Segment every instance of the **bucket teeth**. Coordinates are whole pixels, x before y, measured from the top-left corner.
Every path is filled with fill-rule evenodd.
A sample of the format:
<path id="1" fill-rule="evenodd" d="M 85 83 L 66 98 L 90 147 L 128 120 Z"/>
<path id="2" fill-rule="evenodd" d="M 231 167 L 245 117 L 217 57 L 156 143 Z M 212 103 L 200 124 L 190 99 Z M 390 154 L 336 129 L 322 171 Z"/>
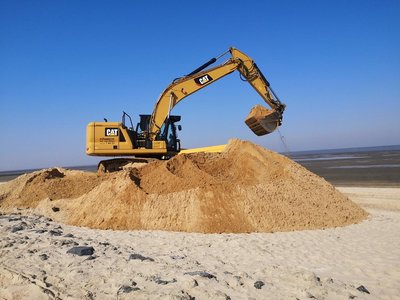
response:
<path id="1" fill-rule="evenodd" d="M 276 130 L 280 123 L 281 117 L 281 113 L 275 110 L 270 110 L 260 105 L 256 105 L 251 109 L 250 113 L 245 120 L 246 125 L 258 136 L 262 136 L 271 133 Z"/>

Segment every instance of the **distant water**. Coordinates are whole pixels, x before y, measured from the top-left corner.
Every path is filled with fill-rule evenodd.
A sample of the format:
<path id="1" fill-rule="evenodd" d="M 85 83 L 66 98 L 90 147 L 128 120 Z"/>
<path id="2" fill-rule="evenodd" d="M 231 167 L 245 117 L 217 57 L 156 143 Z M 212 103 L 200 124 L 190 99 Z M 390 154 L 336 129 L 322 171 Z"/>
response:
<path id="1" fill-rule="evenodd" d="M 327 154 L 348 153 L 360 152 L 381 151 L 392 151 L 400 150 L 400 145 L 393 145 L 389 146 L 383 146 L 365 147 L 347 148 L 333 149 L 317 150 L 297 151 L 291 152 L 288 156 L 292 157 L 293 156 L 310 155 L 317 154 L 315 155 L 322 154 Z"/>
<path id="2" fill-rule="evenodd" d="M 325 161 L 332 160 L 330 161 L 342 160 L 348 162 L 368 162 L 361 167 L 371 166 L 369 167 L 386 166 L 379 163 L 383 161 L 391 161 L 390 165 L 394 167 L 399 167 L 400 161 L 397 161 L 397 158 L 400 158 L 400 145 L 394 145 L 390 146 L 368 147 L 349 148 L 337 149 L 319 150 L 299 151 L 286 154 L 289 158 L 300 163 L 310 161 Z M 385 165 L 389 167 L 389 163 Z M 346 166 L 339 166 L 342 168 Z"/>
<path id="3" fill-rule="evenodd" d="M 400 187 L 400 145 L 391 145 L 393 146 L 370 147 L 307 151 L 293 152 L 285 155 L 312 172 L 324 178 L 336 186 L 394 187 Z"/>

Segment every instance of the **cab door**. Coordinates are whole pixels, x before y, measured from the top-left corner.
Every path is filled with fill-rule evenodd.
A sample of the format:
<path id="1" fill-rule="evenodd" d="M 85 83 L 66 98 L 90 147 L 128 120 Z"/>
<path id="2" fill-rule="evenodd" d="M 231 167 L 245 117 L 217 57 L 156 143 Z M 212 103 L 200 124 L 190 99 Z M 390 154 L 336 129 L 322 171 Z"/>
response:
<path id="1" fill-rule="evenodd" d="M 166 138 L 167 150 L 170 151 L 178 151 L 177 143 L 177 139 L 176 130 L 174 123 L 170 120 L 169 119 L 166 130 Z"/>

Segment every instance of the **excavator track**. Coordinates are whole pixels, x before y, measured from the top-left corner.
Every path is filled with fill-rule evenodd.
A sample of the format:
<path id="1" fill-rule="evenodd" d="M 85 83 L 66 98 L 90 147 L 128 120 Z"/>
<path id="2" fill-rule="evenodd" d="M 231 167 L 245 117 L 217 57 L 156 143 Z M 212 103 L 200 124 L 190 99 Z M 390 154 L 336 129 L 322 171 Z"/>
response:
<path id="1" fill-rule="evenodd" d="M 118 171 L 125 170 L 142 167 L 142 166 L 154 161 L 156 161 L 159 159 L 151 158 L 138 158 L 134 157 L 136 158 L 119 158 L 100 161 L 97 168 L 97 172 L 100 173 L 110 173 Z"/>

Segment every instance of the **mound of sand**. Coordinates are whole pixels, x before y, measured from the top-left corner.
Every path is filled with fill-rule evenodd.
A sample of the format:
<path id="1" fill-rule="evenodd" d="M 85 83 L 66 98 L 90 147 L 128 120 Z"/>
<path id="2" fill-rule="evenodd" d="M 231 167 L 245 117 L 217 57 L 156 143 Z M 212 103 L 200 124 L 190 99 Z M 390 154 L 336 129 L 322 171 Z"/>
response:
<path id="1" fill-rule="evenodd" d="M 79 226 L 102 229 L 133 230 L 162 230 L 209 233 L 222 233 L 269 232 L 314 229 L 343 226 L 359 222 L 369 215 L 322 178 L 310 172 L 288 158 L 246 141 L 231 139 L 223 153 L 200 153 L 179 155 L 167 161 L 156 161 L 140 168 L 108 174 L 97 174 L 58 168 L 49 169 L 23 175 L 8 183 L 0 186 L 0 209 L 5 212 L 13 208 L 30 208 L 33 212 L 45 215 L 57 221 Z"/>

